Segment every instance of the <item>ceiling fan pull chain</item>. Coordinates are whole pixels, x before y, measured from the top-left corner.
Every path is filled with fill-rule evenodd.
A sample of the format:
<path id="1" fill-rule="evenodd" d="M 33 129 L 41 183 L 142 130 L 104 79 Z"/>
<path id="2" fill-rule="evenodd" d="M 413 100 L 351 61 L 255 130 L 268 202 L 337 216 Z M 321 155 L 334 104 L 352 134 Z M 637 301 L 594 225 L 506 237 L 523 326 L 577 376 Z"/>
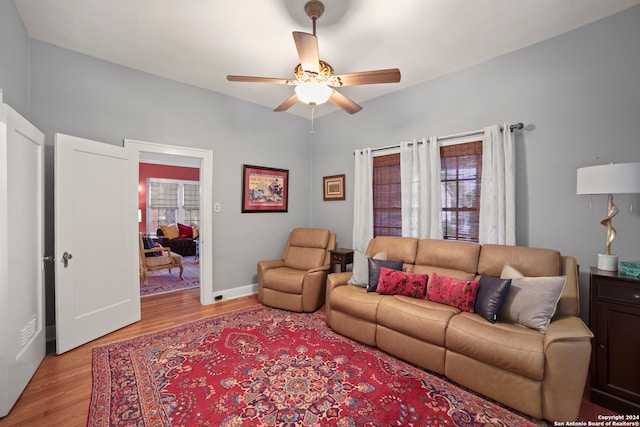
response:
<path id="1" fill-rule="evenodd" d="M 311 127 L 310 134 L 313 135 L 314 133 L 314 118 L 315 104 L 312 104 L 311 107 L 312 107 L 311 114 Z"/>

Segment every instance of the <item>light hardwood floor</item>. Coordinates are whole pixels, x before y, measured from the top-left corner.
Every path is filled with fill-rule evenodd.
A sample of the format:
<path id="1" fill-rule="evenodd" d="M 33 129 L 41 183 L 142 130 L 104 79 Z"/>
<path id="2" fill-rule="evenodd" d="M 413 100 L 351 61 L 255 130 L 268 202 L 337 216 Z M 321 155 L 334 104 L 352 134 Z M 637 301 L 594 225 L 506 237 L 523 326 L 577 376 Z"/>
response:
<path id="1" fill-rule="evenodd" d="M 157 331 L 210 316 L 258 304 L 257 296 L 250 296 L 204 306 L 199 303 L 199 288 L 166 294 L 141 298 L 141 321 L 58 356 L 54 355 L 46 356 L 40 367 L 15 405 L 6 417 L 0 419 L 0 426 L 38 426 L 65 427 L 86 426 L 92 386 L 92 347 L 134 337 L 143 334 Z"/>
<path id="2" fill-rule="evenodd" d="M 199 303 L 199 288 L 167 294 L 142 298 L 141 302 L 142 320 L 59 356 L 51 355 L 46 357 L 20 398 L 8 415 L 0 420 L 0 427 L 11 426 L 58 426 L 65 427 L 86 426 L 92 386 L 92 347 L 109 343 L 164 329 L 206 317 L 258 304 L 256 295 L 204 306 Z M 588 394 L 583 401 L 581 416 L 588 420 L 596 419 L 594 414 L 614 414 L 610 411 L 589 403 Z"/>

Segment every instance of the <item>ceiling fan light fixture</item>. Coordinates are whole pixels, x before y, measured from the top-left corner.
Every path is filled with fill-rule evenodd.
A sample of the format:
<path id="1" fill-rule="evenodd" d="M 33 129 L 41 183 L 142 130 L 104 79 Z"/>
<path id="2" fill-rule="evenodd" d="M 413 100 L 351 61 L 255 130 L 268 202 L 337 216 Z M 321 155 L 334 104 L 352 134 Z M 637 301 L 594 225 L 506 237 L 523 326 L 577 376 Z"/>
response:
<path id="1" fill-rule="evenodd" d="M 326 84 L 314 82 L 299 83 L 295 88 L 296 96 L 303 102 L 312 105 L 319 105 L 328 101 L 332 93 L 332 89 L 328 86 Z"/>

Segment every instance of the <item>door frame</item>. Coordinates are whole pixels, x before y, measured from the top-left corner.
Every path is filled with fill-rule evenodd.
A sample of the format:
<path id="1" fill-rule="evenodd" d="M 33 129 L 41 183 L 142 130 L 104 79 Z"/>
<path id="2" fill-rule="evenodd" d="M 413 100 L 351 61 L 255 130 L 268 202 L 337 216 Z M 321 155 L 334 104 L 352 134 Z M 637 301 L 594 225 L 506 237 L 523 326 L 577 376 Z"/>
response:
<path id="1" fill-rule="evenodd" d="M 200 205 L 201 221 L 199 229 L 200 250 L 200 301 L 202 305 L 214 304 L 213 285 L 213 214 L 212 210 L 213 202 L 213 152 L 209 150 L 155 143 L 130 139 L 124 139 L 124 147 L 138 160 L 141 153 L 150 153 L 195 158 L 200 160 L 200 186 L 201 192 Z"/>

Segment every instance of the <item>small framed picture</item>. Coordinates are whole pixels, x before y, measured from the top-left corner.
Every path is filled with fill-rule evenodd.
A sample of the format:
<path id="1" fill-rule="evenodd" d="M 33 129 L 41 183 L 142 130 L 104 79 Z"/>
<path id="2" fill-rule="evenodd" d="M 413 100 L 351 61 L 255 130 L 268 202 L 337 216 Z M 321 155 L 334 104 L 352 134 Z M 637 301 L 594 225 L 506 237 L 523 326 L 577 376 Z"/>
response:
<path id="1" fill-rule="evenodd" d="M 338 175 L 328 176 L 323 177 L 323 198 L 325 201 L 338 200 L 345 200 L 345 174 Z"/>
<path id="2" fill-rule="evenodd" d="M 242 204 L 242 212 L 247 213 L 270 212 L 287 212 L 288 208 L 288 194 L 289 174 L 288 170 L 249 165 L 243 165 Z"/>

